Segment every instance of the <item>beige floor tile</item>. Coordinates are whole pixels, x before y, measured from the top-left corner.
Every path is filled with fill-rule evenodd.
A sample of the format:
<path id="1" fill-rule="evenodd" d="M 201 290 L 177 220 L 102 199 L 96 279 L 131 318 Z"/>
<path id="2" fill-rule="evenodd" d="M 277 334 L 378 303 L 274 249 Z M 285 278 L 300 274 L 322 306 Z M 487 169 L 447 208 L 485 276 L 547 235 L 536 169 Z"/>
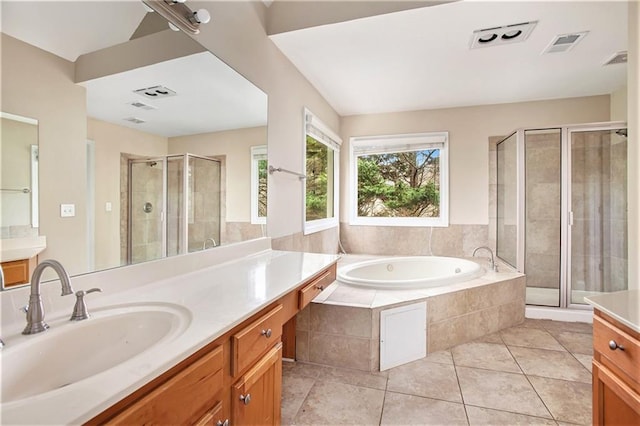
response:
<path id="1" fill-rule="evenodd" d="M 545 329 L 544 324 L 544 320 L 538 319 L 525 318 L 524 322 L 519 325 L 519 327 L 528 328 L 530 328 Z"/>
<path id="2" fill-rule="evenodd" d="M 452 355 L 450 350 L 443 350 L 428 354 L 428 355 L 425 359 L 425 361 L 438 363 L 443 364 L 453 365 L 453 360 Z"/>
<path id="3" fill-rule="evenodd" d="M 457 367 L 457 373 L 465 404 L 513 412 L 540 417 L 551 418 L 550 414 L 524 375 L 464 367 Z"/>
<path id="4" fill-rule="evenodd" d="M 588 355 L 576 353 L 573 353 L 573 355 L 591 374 L 592 370 L 592 365 L 593 357 L 592 355 Z"/>
<path id="5" fill-rule="evenodd" d="M 388 372 L 377 372 L 371 373 L 355 370 L 327 367 L 319 372 L 318 379 L 329 382 L 335 382 L 376 389 L 385 390 L 386 388 Z"/>
<path id="6" fill-rule="evenodd" d="M 513 327 L 500 332 L 502 338 L 505 344 L 509 346 L 518 346 L 564 351 L 563 347 L 551 334 L 544 330 L 531 328 Z"/>
<path id="7" fill-rule="evenodd" d="M 510 348 L 511 352 L 526 375 L 532 375 L 551 378 L 574 381 L 585 383 L 591 383 L 591 375 L 583 365 L 575 359 L 573 355 L 567 352 L 553 351 L 552 350 L 518 347 L 514 346 Z"/>
<path id="8" fill-rule="evenodd" d="M 535 389 L 551 412 L 556 420 L 570 423 L 583 424 L 591 424 L 592 414 L 592 401 L 591 384 L 574 382 L 540 377 L 530 376 L 529 378 Z"/>
<path id="9" fill-rule="evenodd" d="M 387 390 L 395 392 L 449 401 L 456 402 L 462 402 L 460 391 L 456 377 L 455 369 L 453 365 L 441 364 L 427 361 L 423 359 L 397 367 L 389 370 L 389 377 L 387 386 Z"/>
<path id="10" fill-rule="evenodd" d="M 315 382 L 315 379 L 307 377 L 288 374 L 283 376 L 282 389 L 282 402 L 281 406 L 282 412 L 282 424 L 291 424 L 312 387 Z"/>
<path id="11" fill-rule="evenodd" d="M 551 332 L 558 331 L 566 331 L 579 333 L 592 334 L 593 330 L 592 324 L 588 323 L 576 322 L 567 322 L 548 320 L 540 320 L 546 330 Z"/>
<path id="12" fill-rule="evenodd" d="M 503 411 L 471 406 L 467 405 L 466 410 L 470 426 L 479 425 L 489 425 L 494 426 L 503 425 L 507 426 L 524 425 L 556 425 L 556 422 L 552 420 L 539 417 L 530 416 Z"/>
<path id="13" fill-rule="evenodd" d="M 500 335 L 500 333 L 492 333 L 481 337 L 474 340 L 474 342 L 491 343 L 500 344 L 504 344 L 504 343 Z"/>
<path id="14" fill-rule="evenodd" d="M 317 381 L 312 388 L 294 420 L 296 425 L 375 425 L 380 423 L 385 391 L 332 382 Z"/>
<path id="15" fill-rule="evenodd" d="M 589 355 L 593 355 L 593 342 L 592 335 L 590 334 L 561 331 L 555 337 L 569 352 Z"/>
<path id="16" fill-rule="evenodd" d="M 288 375 L 292 375 L 303 376 L 313 378 L 318 378 L 323 370 L 329 367 L 327 367 L 298 361 L 294 362 L 283 361 L 282 365 L 283 367 L 283 376 Z"/>
<path id="17" fill-rule="evenodd" d="M 455 364 L 458 366 L 472 367 L 500 371 L 519 373 L 523 373 L 505 345 L 489 343 L 473 342 L 461 345 L 455 347 L 451 350 Z"/>
<path id="18" fill-rule="evenodd" d="M 462 404 L 390 392 L 387 392 L 384 404 L 381 425 L 468 425 L 464 407 Z"/>

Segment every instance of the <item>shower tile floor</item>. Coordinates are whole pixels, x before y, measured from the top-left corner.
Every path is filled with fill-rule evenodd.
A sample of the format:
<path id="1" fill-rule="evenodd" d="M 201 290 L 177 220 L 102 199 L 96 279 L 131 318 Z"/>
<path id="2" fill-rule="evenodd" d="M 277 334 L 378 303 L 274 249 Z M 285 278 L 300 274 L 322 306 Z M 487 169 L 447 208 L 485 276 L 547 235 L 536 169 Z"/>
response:
<path id="1" fill-rule="evenodd" d="M 382 372 L 370 373 L 297 362 L 283 362 L 282 425 L 513 425 L 518 424 L 539 425 L 591 424 L 591 391 L 592 325 L 588 324 L 526 319 L 522 324 L 448 350 L 431 354 L 426 358 Z"/>

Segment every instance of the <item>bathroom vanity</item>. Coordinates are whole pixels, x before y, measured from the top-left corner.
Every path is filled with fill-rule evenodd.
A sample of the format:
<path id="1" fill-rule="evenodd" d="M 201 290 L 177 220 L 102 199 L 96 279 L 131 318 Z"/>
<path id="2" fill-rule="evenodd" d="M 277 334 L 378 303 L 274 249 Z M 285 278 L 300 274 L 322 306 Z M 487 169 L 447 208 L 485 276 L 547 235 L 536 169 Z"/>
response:
<path id="1" fill-rule="evenodd" d="M 640 290 L 632 290 L 589 297 L 588 302 L 594 306 L 593 336 L 594 354 L 592 369 L 593 379 L 593 425 L 640 424 Z"/>
<path id="2" fill-rule="evenodd" d="M 18 373 L 3 372 L 2 423 L 113 424 L 280 424 L 282 357 L 295 357 L 295 315 L 335 279 L 337 255 L 276 251 L 270 249 L 270 239 L 261 239 L 206 251 L 72 278 L 74 290 L 102 287 L 103 293 L 94 293 L 86 302 L 92 318 L 78 322 L 68 321 L 73 298 L 61 297 L 59 282 L 44 283 L 42 291 L 49 331 L 28 336 L 19 334 L 24 326 L 24 314 L 15 309 L 28 300 L 28 288 L 21 288 L 0 294 L 3 311 L 2 337 L 6 345 L 0 354 L 3 367 L 13 365 Z M 154 341 L 138 352 L 128 349 L 145 338 Z M 48 354 L 45 361 L 29 365 L 33 352 Z M 153 338 L 159 326 L 168 328 Z M 90 369 L 90 374 L 78 375 L 79 371 Z M 118 359 L 122 351 L 132 353 Z"/>

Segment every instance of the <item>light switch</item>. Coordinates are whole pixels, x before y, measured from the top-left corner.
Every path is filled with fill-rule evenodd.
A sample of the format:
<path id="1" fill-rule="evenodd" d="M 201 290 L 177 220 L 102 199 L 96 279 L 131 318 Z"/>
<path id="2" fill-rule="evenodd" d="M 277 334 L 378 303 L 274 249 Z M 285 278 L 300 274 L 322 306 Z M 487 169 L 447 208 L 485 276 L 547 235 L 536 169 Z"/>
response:
<path id="1" fill-rule="evenodd" d="M 112 203 L 110 202 L 106 202 L 105 205 L 105 211 L 107 212 L 111 212 L 112 210 Z"/>
<path id="2" fill-rule="evenodd" d="M 74 217 L 75 215 L 75 204 L 61 204 L 60 207 L 60 213 L 61 217 Z"/>

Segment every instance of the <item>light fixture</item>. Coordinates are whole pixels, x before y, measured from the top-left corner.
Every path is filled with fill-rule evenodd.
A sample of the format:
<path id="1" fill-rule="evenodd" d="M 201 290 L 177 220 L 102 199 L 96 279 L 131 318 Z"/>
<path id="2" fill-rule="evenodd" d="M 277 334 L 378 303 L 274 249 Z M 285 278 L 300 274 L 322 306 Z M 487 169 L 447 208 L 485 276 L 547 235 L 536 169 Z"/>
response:
<path id="1" fill-rule="evenodd" d="M 200 9 L 194 12 L 185 3 L 186 0 L 141 0 L 143 4 L 152 9 L 168 21 L 169 25 L 172 30 L 181 30 L 190 34 L 198 34 L 200 24 L 205 24 L 209 22 L 211 18 L 209 12 L 205 9 Z"/>
<path id="2" fill-rule="evenodd" d="M 501 45 L 525 41 L 529 36 L 533 30 L 537 22 L 538 21 L 527 22 L 477 30 L 472 33 L 470 47 L 472 49 L 491 46 Z"/>

